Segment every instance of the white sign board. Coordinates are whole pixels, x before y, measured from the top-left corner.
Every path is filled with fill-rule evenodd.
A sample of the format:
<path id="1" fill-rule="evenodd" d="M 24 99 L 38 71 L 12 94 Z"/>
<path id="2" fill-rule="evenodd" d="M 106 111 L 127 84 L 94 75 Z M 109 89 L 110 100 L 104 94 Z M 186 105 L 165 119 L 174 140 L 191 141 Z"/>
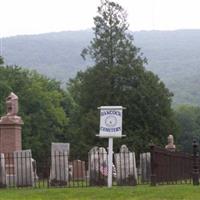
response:
<path id="1" fill-rule="evenodd" d="M 99 137 L 103 137 L 107 138 L 112 137 L 122 137 L 122 113 L 123 107 L 121 106 L 102 106 L 98 109 L 100 109 L 100 128 Z"/>

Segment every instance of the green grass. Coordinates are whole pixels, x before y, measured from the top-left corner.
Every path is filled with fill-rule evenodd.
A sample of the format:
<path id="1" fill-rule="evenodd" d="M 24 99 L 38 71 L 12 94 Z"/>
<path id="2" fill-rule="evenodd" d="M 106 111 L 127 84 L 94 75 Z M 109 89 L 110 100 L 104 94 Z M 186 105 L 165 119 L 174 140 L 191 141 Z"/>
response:
<path id="1" fill-rule="evenodd" d="M 184 185 L 172 185 L 170 186 L 161 186 L 153 187 L 147 186 L 125 187 L 113 187 L 111 190 L 105 187 L 79 188 L 72 188 L 42 189 L 0 189 L 0 200 L 97 200 L 101 199 L 106 200 L 161 200 L 200 200 L 200 186 Z"/>

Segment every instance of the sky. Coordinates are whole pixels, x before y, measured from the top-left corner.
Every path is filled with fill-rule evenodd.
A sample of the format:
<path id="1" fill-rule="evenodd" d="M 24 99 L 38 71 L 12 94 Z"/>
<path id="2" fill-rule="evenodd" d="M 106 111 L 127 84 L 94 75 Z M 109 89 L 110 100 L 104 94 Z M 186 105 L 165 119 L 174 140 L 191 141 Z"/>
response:
<path id="1" fill-rule="evenodd" d="M 50 32 L 56 32 L 70 30 L 84 30 L 93 27 L 93 18 L 97 12 L 97 7 L 100 3 L 100 0 L 0 0 L 0 37 L 5 37 L 26 34 L 36 34 Z M 128 12 L 128 21 L 130 25 L 129 29 L 133 31 L 146 30 L 165 30 L 188 29 L 200 29 L 200 14 L 199 10 L 200 6 L 200 0 L 114 0 L 118 3 Z"/>

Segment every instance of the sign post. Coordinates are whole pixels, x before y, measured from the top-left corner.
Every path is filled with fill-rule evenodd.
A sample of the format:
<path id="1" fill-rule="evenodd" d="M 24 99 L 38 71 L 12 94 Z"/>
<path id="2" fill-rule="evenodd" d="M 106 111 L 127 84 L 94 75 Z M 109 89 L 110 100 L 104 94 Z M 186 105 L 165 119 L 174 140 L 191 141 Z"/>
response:
<path id="1" fill-rule="evenodd" d="M 112 170 L 113 156 L 113 138 L 111 137 L 109 137 L 108 140 L 109 145 L 108 146 L 109 150 L 108 148 L 108 186 L 109 188 L 112 187 Z"/>
<path id="2" fill-rule="evenodd" d="M 112 187 L 112 175 L 113 155 L 113 138 L 120 138 L 124 136 L 123 134 L 122 136 L 122 112 L 124 108 L 121 106 L 102 106 L 97 109 L 100 109 L 100 128 L 99 135 L 96 135 L 102 138 L 108 138 L 108 186 L 109 188 Z"/>

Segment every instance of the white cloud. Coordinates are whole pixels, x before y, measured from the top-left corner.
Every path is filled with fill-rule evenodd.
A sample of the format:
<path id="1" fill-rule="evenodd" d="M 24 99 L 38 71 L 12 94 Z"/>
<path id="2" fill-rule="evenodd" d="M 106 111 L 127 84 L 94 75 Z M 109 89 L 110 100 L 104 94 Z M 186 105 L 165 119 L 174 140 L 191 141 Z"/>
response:
<path id="1" fill-rule="evenodd" d="M 100 0 L 0 0 L 0 36 L 7 36 L 19 34 L 30 34 L 66 30 L 76 30 L 90 28 L 93 26 L 93 18 L 96 14 L 97 6 L 100 2 Z M 128 20 L 131 30 L 150 30 L 154 29 L 167 30 L 189 28 L 200 28 L 200 12 L 198 12 L 200 5 L 200 0 L 115 0 L 118 2 L 128 11 Z"/>

